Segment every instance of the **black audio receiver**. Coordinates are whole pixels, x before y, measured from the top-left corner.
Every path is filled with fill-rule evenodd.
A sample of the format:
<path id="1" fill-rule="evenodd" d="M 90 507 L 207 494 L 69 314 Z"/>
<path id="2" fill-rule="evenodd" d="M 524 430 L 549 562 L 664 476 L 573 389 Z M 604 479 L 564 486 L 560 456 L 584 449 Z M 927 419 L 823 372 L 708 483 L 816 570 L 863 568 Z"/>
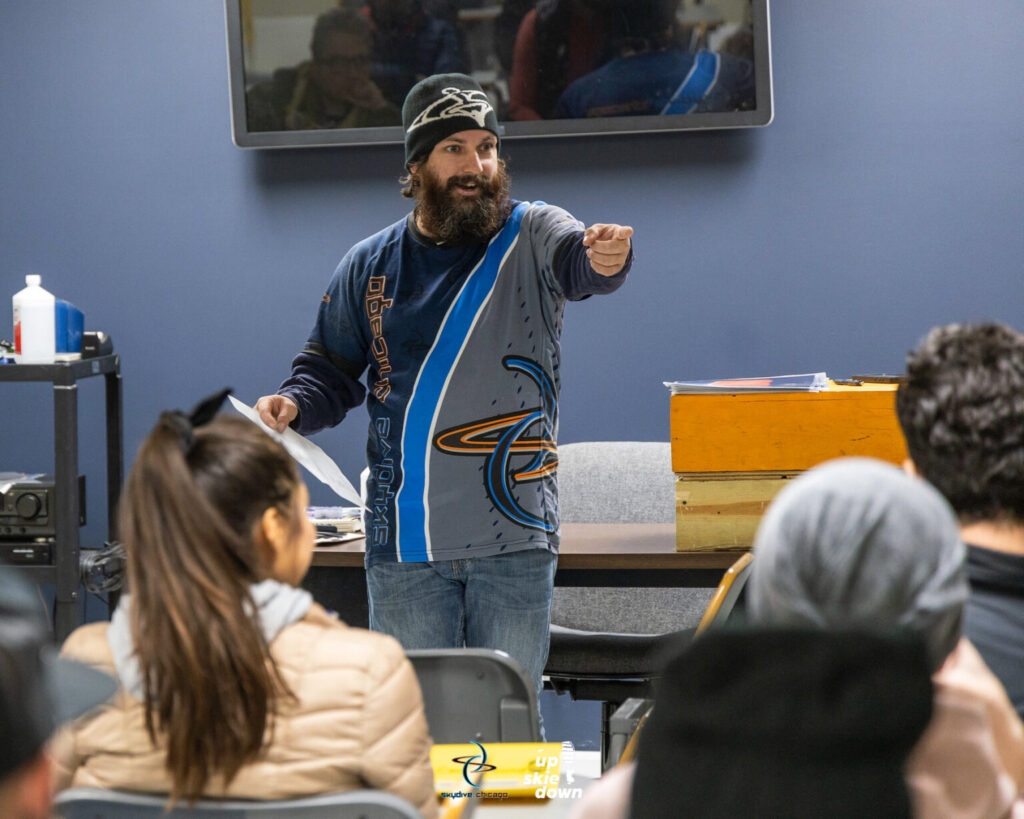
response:
<path id="1" fill-rule="evenodd" d="M 53 541 L 42 539 L 30 541 L 10 541 L 0 538 L 0 564 L 29 565 L 51 565 L 53 558 Z"/>
<path id="2" fill-rule="evenodd" d="M 23 541 L 38 538 L 52 538 L 56 533 L 56 501 L 53 475 L 9 472 L 0 472 L 0 540 L 14 540 Z M 79 525 L 85 525 L 85 477 L 80 475 L 78 481 L 79 503 Z"/>

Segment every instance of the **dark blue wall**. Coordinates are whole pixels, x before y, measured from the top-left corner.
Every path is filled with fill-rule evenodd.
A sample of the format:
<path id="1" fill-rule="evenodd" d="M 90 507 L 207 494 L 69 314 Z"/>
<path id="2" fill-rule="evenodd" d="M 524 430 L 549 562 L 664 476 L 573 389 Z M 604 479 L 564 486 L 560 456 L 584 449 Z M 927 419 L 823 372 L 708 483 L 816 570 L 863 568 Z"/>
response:
<path id="1" fill-rule="evenodd" d="M 776 0 L 771 4 L 776 118 L 767 128 L 749 131 L 508 142 L 515 194 L 561 204 L 585 221 L 617 221 L 635 225 L 638 258 L 630 283 L 614 296 L 569 306 L 565 326 L 561 440 L 668 438 L 668 399 L 662 380 L 820 370 L 836 375 L 901 369 L 903 355 L 932 324 L 991 317 L 1024 327 L 1024 83 L 1024 9 L 1018 0 L 933 0 L 929 2 Z M 131 1 L 5 0 L 0 5 L 0 297 L 8 299 L 29 272 L 42 274 L 45 287 L 83 308 L 88 328 L 109 332 L 123 358 L 127 449 L 132 453 L 161 409 L 182 405 L 227 383 L 249 402 L 276 386 L 307 333 L 323 286 L 346 247 L 406 211 L 395 184 L 403 156 L 397 147 L 247 153 L 231 143 L 223 9 L 217 0 Z M 49 395 L 43 386 L 1 385 L 0 469 L 51 469 Z M 82 462 L 93 489 L 87 538 L 98 544 L 103 530 L 102 389 L 98 379 L 81 387 Z M 338 429 L 318 436 L 351 475 L 361 468 L 366 413 L 359 411 Z M 9 307 L 3 307 L 0 335 L 9 335 Z"/>

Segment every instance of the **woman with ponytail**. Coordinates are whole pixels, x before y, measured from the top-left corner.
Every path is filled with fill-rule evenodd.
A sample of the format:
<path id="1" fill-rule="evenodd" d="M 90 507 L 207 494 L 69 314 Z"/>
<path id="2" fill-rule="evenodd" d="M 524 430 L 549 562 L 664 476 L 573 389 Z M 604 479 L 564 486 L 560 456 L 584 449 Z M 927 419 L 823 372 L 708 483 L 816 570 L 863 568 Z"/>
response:
<path id="1" fill-rule="evenodd" d="M 226 391 L 202 403 L 191 415 L 166 411 L 140 448 L 120 502 L 119 531 L 128 555 L 128 587 L 109 623 L 88 624 L 72 633 L 62 653 L 116 674 L 122 688 L 109 705 L 66 730 L 56 744 L 61 787 L 93 787 L 168 793 L 172 800 L 217 797 L 283 799 L 363 788 L 386 789 L 412 802 L 429 818 L 437 813 L 429 756 L 430 742 L 416 675 L 398 643 L 387 636 L 345 626 L 298 587 L 310 564 L 315 533 L 305 511 L 309 495 L 285 449 L 247 420 L 214 416 Z"/>

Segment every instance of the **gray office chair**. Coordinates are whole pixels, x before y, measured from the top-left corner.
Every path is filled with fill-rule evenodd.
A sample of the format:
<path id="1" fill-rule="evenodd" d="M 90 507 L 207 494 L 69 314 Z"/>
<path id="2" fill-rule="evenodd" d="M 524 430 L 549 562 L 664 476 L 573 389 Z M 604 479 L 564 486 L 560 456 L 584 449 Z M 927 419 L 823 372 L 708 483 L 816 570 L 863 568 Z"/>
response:
<path id="1" fill-rule="evenodd" d="M 713 589 L 625 588 L 584 588 L 556 587 L 553 598 L 550 649 L 545 672 L 550 687 L 575 699 L 602 701 L 603 765 L 608 765 L 609 720 L 614 711 L 626 698 L 651 696 L 653 678 L 666 654 L 689 642 L 712 597 Z M 668 442 L 586 442 L 559 446 L 558 455 L 559 510 L 562 523 L 670 523 L 675 521 L 675 481 Z"/>
<path id="2" fill-rule="evenodd" d="M 394 794 L 375 790 L 360 790 L 288 800 L 265 801 L 201 799 L 192 806 L 180 803 L 172 810 L 166 812 L 167 796 L 151 794 L 88 788 L 74 788 L 59 793 L 54 800 L 54 815 L 60 819 L 246 819 L 384 819 L 422 819 L 421 814 L 412 804 Z"/>
<path id="3" fill-rule="evenodd" d="M 429 730 L 435 744 L 465 743 L 474 740 L 481 742 L 541 742 L 536 693 L 532 683 L 519 664 L 503 651 L 465 648 L 412 650 L 406 653 L 419 679 Z"/>

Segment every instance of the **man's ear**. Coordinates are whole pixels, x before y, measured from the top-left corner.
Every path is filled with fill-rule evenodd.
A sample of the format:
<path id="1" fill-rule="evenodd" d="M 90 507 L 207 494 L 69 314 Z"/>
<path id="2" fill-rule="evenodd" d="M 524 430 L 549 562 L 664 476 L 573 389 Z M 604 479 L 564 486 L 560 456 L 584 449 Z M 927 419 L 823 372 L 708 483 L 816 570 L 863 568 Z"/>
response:
<path id="1" fill-rule="evenodd" d="M 922 477 L 914 462 L 909 458 L 903 460 L 901 465 L 904 472 L 908 475 L 912 477 L 918 478 Z"/>

